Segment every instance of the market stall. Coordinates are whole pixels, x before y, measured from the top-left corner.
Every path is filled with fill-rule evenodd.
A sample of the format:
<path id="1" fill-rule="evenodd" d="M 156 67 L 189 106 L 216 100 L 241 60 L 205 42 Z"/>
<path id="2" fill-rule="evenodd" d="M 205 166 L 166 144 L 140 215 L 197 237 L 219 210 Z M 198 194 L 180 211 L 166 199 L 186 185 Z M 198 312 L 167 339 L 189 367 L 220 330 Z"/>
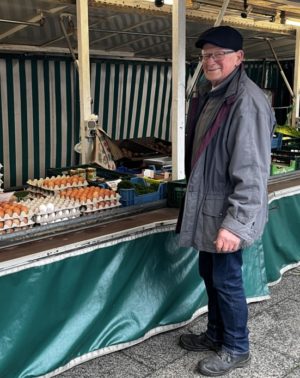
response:
<path id="1" fill-rule="evenodd" d="M 111 220 L 87 229 L 44 238 L 4 249 L 0 255 L 0 302 L 1 306 L 0 327 L 2 331 L 0 376 L 6 377 L 53 376 L 82 362 L 136 344 L 156 334 L 182 326 L 206 311 L 206 296 L 203 282 L 199 280 L 197 251 L 177 247 L 177 235 L 174 232 L 178 209 L 165 208 L 148 211 L 147 216 L 139 214 L 116 221 Z M 299 264 L 300 259 L 299 242 L 299 209 L 300 203 L 299 186 L 300 178 L 293 177 L 283 183 L 279 181 L 269 185 L 269 210 L 270 218 L 261 241 L 244 251 L 244 278 L 248 302 L 268 299 L 268 284 L 278 281 L 283 271 Z"/>
<path id="2" fill-rule="evenodd" d="M 86 360 L 136 344 L 155 334 L 179 327 L 206 311 L 206 296 L 203 283 L 199 281 L 197 253 L 192 250 L 178 249 L 174 229 L 177 211 L 156 210 L 147 214 L 147 219 L 142 215 L 116 223 L 112 222 L 81 234 L 83 241 L 75 242 L 77 235 L 73 233 L 51 243 L 47 239 L 17 248 L 11 248 L 3 255 L 0 269 L 0 301 L 1 305 L 0 326 L 2 333 L 0 376 L 8 377 L 51 376 Z M 245 253 L 245 277 L 249 301 L 267 299 L 268 293 L 262 246 L 258 245 Z M 13 259 L 19 253 L 27 255 Z"/>
<path id="3" fill-rule="evenodd" d="M 65 1 L 50 1 L 36 0 L 33 7 L 26 1 L 27 23 L 2 30 L 1 37 L 7 44 L 0 45 L 2 55 L 0 60 L 1 90 L 1 143 L 0 160 L 4 166 L 2 179 L 6 190 L 23 187 L 37 198 L 6 204 L 1 215 L 0 256 L 0 319 L 1 338 L 0 349 L 0 376 L 6 378 L 42 376 L 50 377 L 89 359 L 133 345 L 155 334 L 179 327 L 206 311 L 206 296 L 203 283 L 199 280 L 197 254 L 194 250 L 178 248 L 174 231 L 178 209 L 168 207 L 167 180 L 158 180 L 155 192 L 139 195 L 135 193 L 131 204 L 125 192 L 134 189 L 122 187 L 123 193 L 107 187 L 107 180 L 91 183 L 87 178 L 102 179 L 101 173 L 86 177 L 95 166 L 81 167 L 88 155 L 80 160 L 73 148 L 81 139 L 83 151 L 93 144 L 94 132 L 100 128 L 124 148 L 125 139 L 152 138 L 171 140 L 184 118 L 182 111 L 176 121 L 172 120 L 172 75 L 170 34 L 172 9 L 168 6 L 158 8 L 151 2 L 129 0 L 128 7 L 120 6 L 120 1 L 94 1 L 89 10 L 91 64 L 79 65 L 88 60 L 84 34 L 85 9 Z M 282 271 L 300 262 L 298 249 L 299 179 L 297 172 L 288 178 L 269 179 L 269 221 L 262 239 L 245 251 L 244 277 L 248 302 L 268 299 L 268 285 L 280 279 Z M 260 7 L 266 18 L 258 27 L 255 19 L 247 16 L 242 25 L 236 13 L 245 10 L 238 7 L 224 15 L 224 22 L 242 26 L 249 60 L 247 66 L 266 89 L 275 77 L 276 63 L 251 62 L 251 58 L 266 59 L 270 56 L 266 51 L 264 39 L 274 35 L 273 46 L 278 46 L 281 59 L 294 60 L 295 29 L 282 24 L 275 18 L 274 1 L 265 8 Z M 188 53 L 187 78 L 191 78 L 195 67 L 194 38 L 216 19 L 222 2 L 203 11 L 196 1 L 190 1 L 187 8 L 187 49 Z M 181 157 L 179 132 L 167 157 Z M 11 0 L 5 4 L 10 14 L 20 15 L 19 2 Z M 279 78 L 272 90 L 285 98 Z M 150 186 L 152 180 L 131 176 L 125 181 L 143 180 L 144 186 Z M 288 2 L 284 11 L 297 14 L 293 2 Z M 39 15 L 32 15 L 36 9 L 44 9 Z M 257 32 L 253 40 L 253 26 L 257 26 Z M 61 171 L 57 174 L 48 173 L 50 169 Z M 122 173 L 109 172 L 122 179 Z M 88 81 L 91 88 L 88 92 L 84 84 Z M 78 52 L 74 47 L 80 37 Z M 151 156 L 150 166 L 157 156 Z M 29 37 L 35 47 L 28 44 Z"/>

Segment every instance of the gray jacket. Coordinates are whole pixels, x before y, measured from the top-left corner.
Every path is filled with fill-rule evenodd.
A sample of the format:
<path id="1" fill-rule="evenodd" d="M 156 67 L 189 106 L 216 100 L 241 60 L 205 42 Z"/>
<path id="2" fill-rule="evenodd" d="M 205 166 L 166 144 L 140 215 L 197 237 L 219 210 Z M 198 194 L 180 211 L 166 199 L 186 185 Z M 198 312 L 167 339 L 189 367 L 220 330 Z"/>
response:
<path id="1" fill-rule="evenodd" d="M 204 150 L 193 164 L 189 163 L 190 169 L 181 225 L 179 242 L 181 246 L 189 247 L 208 252 L 216 252 L 214 242 L 221 227 L 230 231 L 242 239 L 241 248 L 249 246 L 262 235 L 268 214 L 268 207 L 267 184 L 270 168 L 271 139 L 275 123 L 274 113 L 266 97 L 256 84 L 249 79 L 242 66 L 226 86 L 221 101 L 225 104 L 227 99 L 234 97 L 234 101 L 230 108 L 229 113 L 221 120 L 221 124 L 216 133 Z M 191 153 L 187 152 L 187 158 L 191 159 Z"/>

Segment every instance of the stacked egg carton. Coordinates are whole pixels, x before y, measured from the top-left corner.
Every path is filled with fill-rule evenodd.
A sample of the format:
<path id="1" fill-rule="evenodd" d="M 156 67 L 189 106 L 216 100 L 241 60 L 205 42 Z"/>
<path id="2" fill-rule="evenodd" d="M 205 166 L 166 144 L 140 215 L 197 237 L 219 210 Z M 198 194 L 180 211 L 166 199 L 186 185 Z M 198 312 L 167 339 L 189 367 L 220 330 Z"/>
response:
<path id="1" fill-rule="evenodd" d="M 54 196 L 61 191 L 70 188 L 77 188 L 86 187 L 88 184 L 87 180 L 84 177 L 75 175 L 73 176 L 61 175 L 63 176 L 54 176 L 50 178 L 49 177 L 37 179 L 29 180 L 27 182 L 28 186 L 28 190 L 33 198 L 45 197 L 50 196 Z"/>
<path id="2" fill-rule="evenodd" d="M 32 219 L 33 215 L 29 208 L 25 205 L 20 203 L 14 202 L 0 202 L 0 235 L 11 233 L 21 230 L 30 228 L 34 225 L 34 221 Z"/>
<path id="3" fill-rule="evenodd" d="M 35 223 L 41 225 L 45 225 L 50 223 L 54 223 L 71 219 L 79 217 L 81 214 L 80 209 L 80 205 L 75 203 L 75 201 L 62 198 L 58 196 L 53 197 L 41 198 L 36 198 L 32 200 L 28 200 L 24 201 L 26 205 L 34 215 L 33 214 L 33 219 Z"/>
<path id="4" fill-rule="evenodd" d="M 0 192 L 3 192 L 3 187 L 2 189 L 3 181 L 3 175 L 2 170 L 3 166 L 0 162 Z"/>
<path id="5" fill-rule="evenodd" d="M 73 200 L 80 206 L 81 211 L 83 215 L 88 215 L 88 214 L 107 209 L 111 209 L 115 207 L 121 206 L 120 199 L 120 195 L 114 191 L 109 189 L 105 189 L 97 186 L 89 186 L 91 187 L 72 189 L 68 189 L 60 192 L 59 195 L 61 198 Z"/>

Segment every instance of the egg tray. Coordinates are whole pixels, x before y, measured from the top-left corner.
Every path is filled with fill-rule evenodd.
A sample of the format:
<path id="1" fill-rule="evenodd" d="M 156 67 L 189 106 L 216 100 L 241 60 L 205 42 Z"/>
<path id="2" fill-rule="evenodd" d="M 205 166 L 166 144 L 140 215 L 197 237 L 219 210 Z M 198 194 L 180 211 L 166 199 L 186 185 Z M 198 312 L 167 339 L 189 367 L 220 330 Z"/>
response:
<path id="1" fill-rule="evenodd" d="M 28 202 L 29 201 L 23 202 L 30 208 L 37 208 L 33 212 L 33 217 L 34 221 L 38 224 L 43 224 L 52 222 L 60 220 L 63 218 L 67 218 L 80 216 L 80 204 L 76 203 L 72 200 L 64 200 L 60 204 L 61 198 L 59 197 L 53 198 L 52 196 L 51 199 L 44 198 L 40 204 L 38 199 L 36 202 L 35 200 Z"/>
<path id="2" fill-rule="evenodd" d="M 20 221 L 20 223 L 19 224 L 15 224 L 14 221 L 11 226 L 4 225 L 3 227 L 0 227 L 0 231 L 5 231 L 13 229 L 14 231 L 15 229 L 18 230 L 28 228 L 33 226 L 35 222 L 29 219 L 28 218 L 28 222 L 26 224 L 24 221 Z"/>
<path id="3" fill-rule="evenodd" d="M 33 218 L 31 217 L 35 214 L 31 211 L 30 211 L 27 213 L 26 213 L 22 211 L 19 215 L 15 213 L 11 216 L 7 214 L 4 215 L 4 217 L 0 217 L 0 221 L 5 221 L 11 219 L 17 219 L 22 220 L 24 218 Z"/>
<path id="4" fill-rule="evenodd" d="M 68 179 L 74 181 L 74 180 L 79 181 L 77 180 L 84 181 L 84 185 L 88 185 L 87 184 L 86 178 L 79 175 L 72 176 L 68 175 L 57 175 L 59 176 L 55 176 L 38 179 L 31 179 L 27 180 L 27 184 L 31 186 L 37 187 L 41 187 L 47 189 L 48 189 L 48 186 L 44 185 L 44 183 L 50 181 L 53 185 L 53 180 L 65 179 L 68 180 Z M 66 185 L 60 185 L 61 189 L 62 187 L 66 188 L 69 187 L 73 187 L 73 185 L 68 185 L 70 184 Z M 76 185 L 83 185 L 81 184 L 73 184 Z"/>
<path id="5" fill-rule="evenodd" d="M 76 211 L 68 214 L 64 214 L 65 210 L 64 211 L 60 211 L 54 212 L 48 214 L 38 215 L 34 216 L 35 223 L 38 224 L 43 225 L 51 223 L 55 223 L 75 218 L 80 217 L 81 213 L 80 209 L 74 209 L 72 209 Z"/>
<path id="6" fill-rule="evenodd" d="M 121 206 L 121 204 L 118 200 L 116 204 L 108 204 L 107 202 L 112 202 L 110 201 L 101 201 L 95 204 L 88 205 L 88 207 L 84 206 L 82 207 L 81 212 L 85 215 L 92 213 L 99 212 L 97 211 L 102 211 L 113 208 Z M 105 205 L 100 207 L 99 205 L 98 207 L 96 206 L 102 202 L 106 202 L 107 203 Z"/>
<path id="7" fill-rule="evenodd" d="M 53 192 L 56 192 L 54 193 L 67 189 L 77 188 L 86 187 L 88 186 L 88 183 L 85 179 L 85 182 L 81 184 L 67 185 L 55 186 L 54 189 L 51 189 L 47 187 L 43 186 L 37 187 L 44 190 L 46 191 Z"/>
<path id="8" fill-rule="evenodd" d="M 117 192 L 114 196 L 110 196 L 110 197 L 106 195 L 104 198 L 101 196 L 97 198 L 89 199 L 88 199 L 85 201 L 83 201 L 75 200 L 75 204 L 78 205 L 82 206 L 87 205 L 91 205 L 95 204 L 99 202 L 106 201 L 119 201 L 120 197 L 121 198 L 119 194 Z"/>
<path id="9" fill-rule="evenodd" d="M 66 211 L 70 212 L 74 210 L 78 211 L 81 205 L 78 203 L 73 202 L 71 203 L 65 205 L 67 206 L 60 206 L 54 207 L 54 209 L 53 210 L 49 210 L 39 211 L 34 212 L 34 216 L 40 216 L 54 214 L 62 212 L 66 212 Z"/>
<path id="10" fill-rule="evenodd" d="M 88 182 L 87 181 L 82 184 L 74 185 L 63 185 L 59 187 L 52 189 L 46 188 L 42 186 L 37 186 L 29 185 L 27 189 L 30 192 L 36 194 L 41 194 L 46 196 L 49 195 L 53 195 L 51 196 L 58 194 L 60 191 L 68 189 L 74 189 L 86 187 L 88 186 Z"/>
<path id="11" fill-rule="evenodd" d="M 4 229 L 0 229 L 0 236 L 3 235 L 12 233 L 16 233 L 22 231 L 30 229 L 34 226 L 33 225 L 29 225 L 28 227 L 27 225 L 23 227 L 19 227 Z"/>

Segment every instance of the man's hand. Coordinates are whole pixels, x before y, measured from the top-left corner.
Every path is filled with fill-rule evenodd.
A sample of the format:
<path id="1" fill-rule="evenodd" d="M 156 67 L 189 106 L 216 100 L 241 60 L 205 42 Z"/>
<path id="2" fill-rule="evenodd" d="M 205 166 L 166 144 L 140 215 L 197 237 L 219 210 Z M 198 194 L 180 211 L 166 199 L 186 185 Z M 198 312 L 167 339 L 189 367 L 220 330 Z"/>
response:
<path id="1" fill-rule="evenodd" d="M 219 232 L 218 230 L 217 238 L 215 242 L 217 252 L 221 253 L 224 252 L 234 252 L 238 250 L 241 242 L 241 239 L 237 236 L 229 231 L 223 228 L 220 228 Z"/>

